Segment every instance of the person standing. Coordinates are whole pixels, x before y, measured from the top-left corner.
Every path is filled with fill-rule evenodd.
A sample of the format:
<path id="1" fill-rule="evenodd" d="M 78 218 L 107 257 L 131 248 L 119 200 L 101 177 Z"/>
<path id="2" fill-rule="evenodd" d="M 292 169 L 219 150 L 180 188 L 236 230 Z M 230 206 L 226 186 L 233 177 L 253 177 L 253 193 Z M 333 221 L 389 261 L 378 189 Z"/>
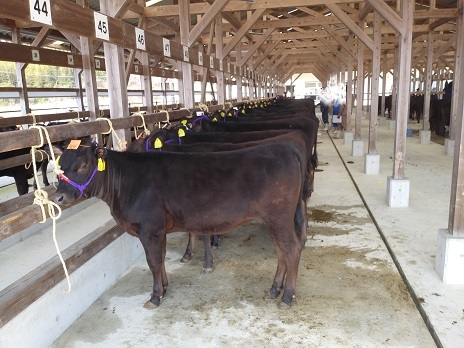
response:
<path id="1" fill-rule="evenodd" d="M 329 126 L 328 122 L 329 107 L 327 99 L 324 97 L 322 97 L 320 103 L 320 108 L 322 115 L 322 120 L 324 124 L 324 129 L 322 130 L 326 131 L 328 130 L 328 126 Z"/>

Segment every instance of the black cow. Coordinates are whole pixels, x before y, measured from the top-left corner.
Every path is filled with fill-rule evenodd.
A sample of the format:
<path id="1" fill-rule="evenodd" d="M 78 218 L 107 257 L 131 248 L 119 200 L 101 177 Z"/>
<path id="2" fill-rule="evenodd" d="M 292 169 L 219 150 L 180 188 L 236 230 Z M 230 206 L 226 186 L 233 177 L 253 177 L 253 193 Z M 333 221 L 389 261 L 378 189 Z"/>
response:
<path id="1" fill-rule="evenodd" d="M 307 149 L 306 138 L 303 132 L 296 130 L 287 130 L 280 132 L 258 132 L 236 133 L 213 133 L 216 137 L 215 142 L 185 143 L 181 145 L 176 141 L 166 143 L 166 136 L 171 134 L 167 130 L 162 130 L 154 133 L 149 137 L 145 139 L 139 139 L 133 142 L 128 146 L 127 151 L 132 152 L 157 151 L 169 151 L 187 153 L 203 153 L 225 151 L 231 151 L 254 146 L 270 142 L 276 142 L 289 141 L 294 142 L 297 146 L 301 154 L 301 161 L 305 161 L 308 156 L 306 153 Z M 213 269 L 213 260 L 211 246 L 218 246 L 218 236 L 213 235 L 210 244 L 208 239 L 203 236 L 203 240 L 205 244 L 204 271 L 208 272 Z M 195 236 L 189 233 L 189 240 L 181 262 L 186 263 L 190 261 L 194 252 Z M 308 187 L 305 181 L 303 197 L 306 203 L 308 194 Z M 158 142 L 160 148 L 155 149 L 155 142 Z M 224 139 L 233 140 L 235 142 L 224 142 Z M 247 139 L 243 142 L 238 142 L 239 139 Z M 235 134 L 236 138 L 232 139 Z M 254 135 L 256 139 L 252 139 Z"/>
<path id="2" fill-rule="evenodd" d="M 139 237 L 144 248 L 154 282 L 151 298 L 146 304 L 147 309 L 157 307 L 168 285 L 164 262 L 166 247 L 166 234 L 180 230 L 192 233 L 222 234 L 259 218 L 267 228 L 275 244 L 278 258 L 278 266 L 270 292 L 272 298 L 276 298 L 284 290 L 280 306 L 288 308 L 294 296 L 300 255 L 306 240 L 306 211 L 302 195 L 305 166 L 305 161 L 301 162 L 299 149 L 291 142 L 264 144 L 234 151 L 192 154 L 159 152 L 138 153 L 107 151 L 85 142 L 75 150 L 68 149 L 63 152 L 59 161 L 63 173 L 53 200 L 60 205 L 70 204 L 81 196 L 96 196 L 107 203 L 113 216 L 119 225 L 132 234 Z M 104 162 L 104 170 L 97 171 L 97 161 Z M 201 183 L 208 177 L 208 189 Z"/>
<path id="3" fill-rule="evenodd" d="M 446 127 L 450 125 L 451 100 L 440 99 L 442 100 L 436 99 L 438 100 L 430 100 L 430 113 L 429 111 L 430 126 L 431 130 L 434 130 L 436 134 L 441 136 L 445 136 L 446 131 Z"/>
<path id="4" fill-rule="evenodd" d="M 385 96 L 385 113 L 389 112 L 388 113 L 388 115 L 391 115 L 392 103 L 392 97 L 390 94 L 389 96 Z M 382 103 L 381 105 L 382 96 L 379 96 L 378 105 L 378 115 L 381 115 L 381 111 Z"/>
<path id="5" fill-rule="evenodd" d="M 410 108 L 409 117 L 411 120 L 415 120 L 419 123 L 421 118 L 423 114 L 424 96 L 425 95 L 419 94 L 415 94 L 410 96 Z"/>

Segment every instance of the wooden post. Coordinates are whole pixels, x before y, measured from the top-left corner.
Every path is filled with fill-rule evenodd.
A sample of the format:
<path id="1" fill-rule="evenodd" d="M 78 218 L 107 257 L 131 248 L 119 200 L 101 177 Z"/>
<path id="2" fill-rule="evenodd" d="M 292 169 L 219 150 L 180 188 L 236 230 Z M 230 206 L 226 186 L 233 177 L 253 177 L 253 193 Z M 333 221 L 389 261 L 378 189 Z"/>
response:
<path id="1" fill-rule="evenodd" d="M 382 82 L 382 89 L 381 108 L 381 117 L 385 117 L 385 107 L 386 87 L 386 83 L 388 71 L 387 70 L 388 63 L 387 60 L 387 55 L 388 54 L 384 53 L 383 60 L 383 74 L 382 72 L 383 77 Z"/>
<path id="2" fill-rule="evenodd" d="M 432 78 L 433 53 L 433 43 L 434 37 L 432 31 L 429 31 L 427 41 L 427 58 L 426 71 L 425 90 L 423 112 L 423 123 L 422 130 L 427 131 L 430 129 L 429 119 L 430 105 L 431 94 Z"/>
<path id="3" fill-rule="evenodd" d="M 391 118 L 392 120 L 396 120 L 397 110 L 396 105 L 397 107 L 398 76 L 398 51 L 396 48 L 394 51 L 394 59 L 393 66 L 394 64 L 393 75 L 392 96 L 392 105 Z"/>
<path id="4" fill-rule="evenodd" d="M 353 59 L 350 54 L 349 56 L 348 54 L 348 65 L 347 70 L 348 74 L 347 79 L 347 90 L 346 101 L 347 113 L 347 117 L 345 125 L 345 131 L 347 131 L 351 132 L 352 128 L 351 122 L 351 118 L 353 102 L 353 90 L 352 86 L 353 82 L 353 69 L 352 65 L 353 63 Z"/>
<path id="5" fill-rule="evenodd" d="M 110 103 L 110 117 L 115 118 L 128 117 L 129 115 L 127 88 L 125 72 L 125 67 L 124 48 L 116 46 L 115 44 L 104 42 L 105 61 L 108 86 L 108 92 Z M 100 0 L 100 6 L 101 12 L 110 16 L 115 16 L 119 9 L 112 0 Z M 116 133 L 122 142 L 130 140 L 129 130 L 117 130 Z M 113 144 L 118 145 L 118 149 L 122 150 L 122 145 L 118 144 L 118 140 L 113 136 Z"/>
<path id="6" fill-rule="evenodd" d="M 382 21 L 378 13 L 374 11 L 374 49 L 372 53 L 372 72 L 371 95 L 371 106 L 370 110 L 369 131 L 369 138 L 368 153 L 372 155 L 377 154 L 376 148 L 377 138 L 377 126 L 378 104 L 378 91 L 379 87 L 380 65 L 381 43 L 381 31 Z"/>
<path id="7" fill-rule="evenodd" d="M 222 62 L 219 64 L 223 64 L 224 59 L 223 54 L 223 28 L 222 17 L 220 14 L 216 16 L 215 25 L 216 58 L 217 58 Z M 225 88 L 224 67 L 216 71 L 216 82 L 218 99 L 218 104 L 225 104 Z"/>
<path id="8" fill-rule="evenodd" d="M 452 97 L 450 117 L 450 127 L 449 136 L 450 140 L 455 140 L 457 129 L 455 126 L 459 105 L 458 105 L 461 101 L 456 98 L 458 94 L 460 89 L 464 88 L 464 83 L 455 77 L 460 76 L 462 70 L 464 69 L 462 60 L 464 59 L 464 55 L 462 49 L 464 37 L 463 30 L 464 30 L 463 17 L 462 12 L 461 12 L 457 19 L 456 30 L 456 42 L 455 46 L 454 69 L 453 71 L 454 77 L 452 89 Z M 461 11 L 464 9 L 463 0 L 459 0 L 459 7 Z"/>
<path id="9" fill-rule="evenodd" d="M 31 112 L 28 96 L 26 80 L 25 69 L 26 66 L 22 63 L 15 63 L 16 71 L 17 82 L 18 86 L 21 90 L 20 91 L 20 106 L 22 115 L 26 115 Z M 20 31 L 18 28 L 12 28 L 12 42 L 17 44 L 21 44 L 21 40 Z"/>
<path id="10" fill-rule="evenodd" d="M 401 11 L 403 23 L 403 30 L 400 35 L 399 48 L 399 66 L 398 73 L 399 77 L 398 90 L 398 102 L 396 108 L 397 114 L 394 144 L 393 179 L 404 179 L 406 144 L 406 134 L 409 111 L 410 95 L 409 93 L 410 79 L 412 40 L 413 11 L 414 3 L 407 1 L 401 1 Z"/>
<path id="11" fill-rule="evenodd" d="M 182 79 L 179 84 L 179 89 L 182 88 L 182 93 L 183 99 L 182 103 L 184 108 L 192 108 L 195 106 L 194 99 L 194 82 L 192 65 L 184 60 L 180 62 L 180 69 L 182 72 Z M 188 0 L 179 0 L 179 18 L 180 32 L 181 44 L 188 47 L 190 46 L 189 37 L 191 27 L 190 12 L 190 5 Z"/>
<path id="12" fill-rule="evenodd" d="M 358 56 L 357 69 L 356 92 L 357 90 L 356 101 L 357 105 L 356 110 L 355 125 L 355 129 L 354 140 L 361 140 L 361 125 L 363 109 L 364 84 L 364 69 L 363 65 L 364 55 L 364 45 L 360 39 L 358 39 Z"/>

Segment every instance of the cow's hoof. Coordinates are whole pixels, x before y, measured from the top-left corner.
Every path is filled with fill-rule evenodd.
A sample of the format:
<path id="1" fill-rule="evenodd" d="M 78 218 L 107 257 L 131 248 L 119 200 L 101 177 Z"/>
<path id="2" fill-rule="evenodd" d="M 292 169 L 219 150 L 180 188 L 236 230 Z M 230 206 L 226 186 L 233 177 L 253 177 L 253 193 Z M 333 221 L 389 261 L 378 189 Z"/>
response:
<path id="1" fill-rule="evenodd" d="M 277 298 L 280 294 L 281 290 L 280 288 L 272 287 L 271 287 L 270 291 L 270 295 L 271 299 L 273 299 Z"/>
<path id="2" fill-rule="evenodd" d="M 278 308 L 282 310 L 290 309 L 291 308 L 291 304 L 288 304 L 282 301 L 278 303 Z"/>
<path id="3" fill-rule="evenodd" d="M 180 261 L 182 263 L 189 263 L 191 260 L 192 256 L 187 254 L 185 254 Z"/>
<path id="4" fill-rule="evenodd" d="M 211 267 L 212 268 L 207 267 L 203 267 L 202 270 L 201 274 L 202 273 L 209 273 L 213 272 L 213 268 Z"/>
<path id="5" fill-rule="evenodd" d="M 154 309 L 158 308 L 158 306 L 154 304 L 151 300 L 150 300 L 146 302 L 143 307 L 146 309 L 150 310 L 154 310 Z"/>

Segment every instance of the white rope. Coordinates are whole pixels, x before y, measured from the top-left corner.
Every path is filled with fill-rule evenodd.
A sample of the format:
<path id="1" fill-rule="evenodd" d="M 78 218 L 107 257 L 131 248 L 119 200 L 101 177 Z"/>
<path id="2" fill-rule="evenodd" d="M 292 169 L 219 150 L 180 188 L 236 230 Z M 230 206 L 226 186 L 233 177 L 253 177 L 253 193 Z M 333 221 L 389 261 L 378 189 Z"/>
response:
<path id="1" fill-rule="evenodd" d="M 68 285 L 68 289 L 65 290 L 65 294 L 71 292 L 71 284 L 69 274 L 64 260 L 61 254 L 56 237 L 56 220 L 60 218 L 61 214 L 61 208 L 55 203 L 48 199 L 48 193 L 40 188 L 38 181 L 38 176 L 35 158 L 35 152 L 44 145 L 44 133 L 48 144 L 49 145 L 52 159 L 55 166 L 54 173 L 58 175 L 62 172 L 56 162 L 54 154 L 52 150 L 52 146 L 48 132 L 46 128 L 42 126 L 33 125 L 29 129 L 37 129 L 39 132 L 40 140 L 40 144 L 36 146 L 32 146 L 31 150 L 33 159 L 32 163 L 34 172 L 34 178 L 37 184 L 37 188 L 34 192 L 34 204 L 38 204 L 41 210 L 43 219 L 40 223 L 44 223 L 46 220 L 46 214 L 45 207 L 46 205 L 48 214 L 52 220 L 53 236 L 54 244 L 59 258 L 63 267 Z"/>
<path id="2" fill-rule="evenodd" d="M 144 129 L 143 134 L 144 132 L 146 136 L 149 136 L 150 134 L 150 130 L 147 129 L 144 117 L 144 115 L 139 112 L 135 112 L 137 113 L 134 113 L 130 116 L 137 116 L 141 117 L 142 121 L 142 125 Z M 137 135 L 137 130 L 138 126 L 134 127 L 135 136 L 138 140 L 139 137 Z"/>
<path id="3" fill-rule="evenodd" d="M 108 134 L 113 133 L 113 134 L 118 141 L 118 145 L 121 151 L 123 151 L 125 150 L 127 145 L 127 141 L 124 141 L 119 138 L 116 132 L 113 127 L 111 120 L 108 118 L 98 118 L 95 120 L 103 120 L 107 122 L 109 127 L 109 131 L 107 132 L 102 132 L 102 134 Z"/>
<path id="4" fill-rule="evenodd" d="M 34 126 L 35 124 L 36 126 L 36 117 L 35 115 L 31 113 L 27 113 L 26 117 L 27 116 L 32 117 L 33 121 L 31 124 Z"/>
<path id="5" fill-rule="evenodd" d="M 207 105 L 203 103 L 199 103 L 198 106 L 203 112 L 205 112 L 209 113 L 209 110 Z"/>
<path id="6" fill-rule="evenodd" d="M 170 124 L 168 125 L 172 124 L 170 122 L 170 116 L 168 111 L 163 109 L 162 109 L 157 112 L 157 113 L 164 112 L 166 115 L 166 120 L 161 122 L 164 122 Z M 159 121 L 158 124 L 158 128 L 161 129 L 161 125 Z"/>

